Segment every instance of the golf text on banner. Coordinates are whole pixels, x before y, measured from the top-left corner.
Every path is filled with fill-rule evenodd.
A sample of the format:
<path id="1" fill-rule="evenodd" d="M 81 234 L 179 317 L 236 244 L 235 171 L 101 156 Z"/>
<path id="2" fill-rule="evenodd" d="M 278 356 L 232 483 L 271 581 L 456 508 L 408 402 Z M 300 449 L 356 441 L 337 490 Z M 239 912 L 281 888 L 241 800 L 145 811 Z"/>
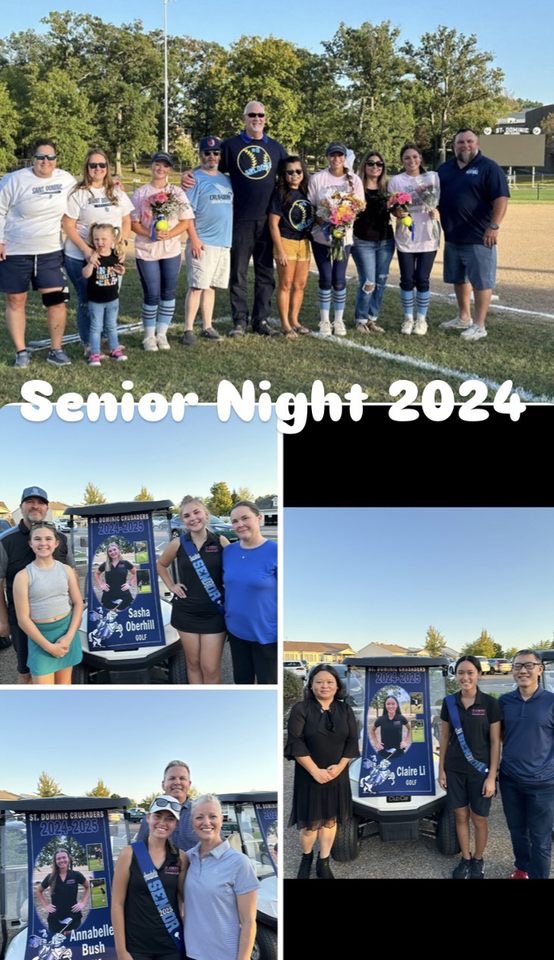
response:
<path id="1" fill-rule="evenodd" d="M 368 668 L 365 698 L 365 717 L 364 740 L 359 787 L 359 796 L 381 795 L 396 796 L 430 795 L 434 793 L 434 767 L 433 760 L 429 679 L 426 670 L 415 667 L 372 667 Z"/>
<path id="2" fill-rule="evenodd" d="M 165 641 L 159 596 L 152 519 L 151 513 L 89 517 L 89 533 L 88 614 L 87 631 L 89 650 L 133 650 L 148 646 L 162 646 Z"/>

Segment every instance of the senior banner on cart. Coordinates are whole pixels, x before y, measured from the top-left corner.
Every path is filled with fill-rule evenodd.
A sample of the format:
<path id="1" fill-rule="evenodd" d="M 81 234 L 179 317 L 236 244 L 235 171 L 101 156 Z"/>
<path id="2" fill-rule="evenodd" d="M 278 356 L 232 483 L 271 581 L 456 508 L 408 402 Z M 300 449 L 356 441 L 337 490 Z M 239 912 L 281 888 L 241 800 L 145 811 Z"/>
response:
<path id="1" fill-rule="evenodd" d="M 107 810 L 83 810 L 81 811 L 28 813 L 26 817 L 29 871 L 29 921 L 25 960 L 80 960 L 84 958 L 101 956 L 110 960 L 117 960 L 110 917 L 111 885 L 113 870 Z"/>
<path id="2" fill-rule="evenodd" d="M 432 743 L 429 677 L 426 668 L 410 667 L 370 667 L 367 671 L 364 740 L 359 786 L 359 796 L 384 795 L 392 797 L 433 794 L 435 789 Z"/>
<path id="3" fill-rule="evenodd" d="M 111 650 L 118 651 L 163 645 L 165 638 L 158 589 L 152 518 L 150 513 L 89 517 L 89 555 L 87 631 L 89 650 Z"/>

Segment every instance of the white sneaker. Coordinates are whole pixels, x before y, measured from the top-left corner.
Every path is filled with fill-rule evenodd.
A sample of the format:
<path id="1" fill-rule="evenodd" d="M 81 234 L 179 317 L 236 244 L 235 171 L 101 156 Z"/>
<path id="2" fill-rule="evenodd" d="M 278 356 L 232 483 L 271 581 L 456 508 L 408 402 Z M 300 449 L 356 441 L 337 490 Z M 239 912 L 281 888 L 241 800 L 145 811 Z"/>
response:
<path id="1" fill-rule="evenodd" d="M 428 326 L 425 316 L 417 316 L 413 329 L 413 334 L 422 336 L 426 334 L 428 330 Z"/>
<path id="2" fill-rule="evenodd" d="M 340 337 L 345 337 L 347 334 L 344 322 L 343 320 L 335 320 L 333 324 L 333 332 L 335 336 Z"/>
<path id="3" fill-rule="evenodd" d="M 165 333 L 156 334 L 156 340 L 157 346 L 159 350 L 170 350 L 170 345 L 168 341 L 167 337 Z"/>
<path id="4" fill-rule="evenodd" d="M 461 337 L 466 340 L 473 341 L 479 340 L 487 337 L 487 332 L 485 328 L 476 324 L 472 324 L 469 328 L 465 330 L 461 333 Z"/>
<path id="5" fill-rule="evenodd" d="M 449 321 L 445 321 L 439 324 L 439 329 L 448 330 L 465 330 L 469 329 L 472 325 L 472 321 L 462 321 L 459 316 L 457 316 Z"/>
<path id="6" fill-rule="evenodd" d="M 414 327 L 414 319 L 405 319 L 401 327 L 401 333 L 407 335 L 411 335 Z"/>
<path id="7" fill-rule="evenodd" d="M 145 351 L 150 352 L 158 352 L 158 345 L 155 336 L 151 336 L 143 339 L 143 347 Z"/>
<path id="8" fill-rule="evenodd" d="M 323 336 L 331 336 L 332 332 L 331 323 L 329 319 L 325 320 L 319 321 L 319 333 Z"/>

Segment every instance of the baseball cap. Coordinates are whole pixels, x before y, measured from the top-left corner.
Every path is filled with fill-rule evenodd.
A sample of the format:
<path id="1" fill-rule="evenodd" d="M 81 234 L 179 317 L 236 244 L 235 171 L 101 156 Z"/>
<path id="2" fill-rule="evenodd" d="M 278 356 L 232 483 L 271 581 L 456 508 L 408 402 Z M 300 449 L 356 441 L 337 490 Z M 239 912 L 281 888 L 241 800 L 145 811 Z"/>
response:
<path id="1" fill-rule="evenodd" d="M 326 150 L 326 157 L 333 153 L 340 153 L 346 156 L 347 154 L 347 150 L 346 146 L 342 143 L 331 143 Z"/>
<path id="2" fill-rule="evenodd" d="M 32 486 L 24 489 L 21 496 L 21 503 L 28 499 L 35 497 L 41 499 L 46 503 L 49 503 L 49 499 L 47 494 L 45 490 L 36 486 Z"/>
<path id="3" fill-rule="evenodd" d="M 210 149 L 220 150 L 222 142 L 219 138 L 209 135 L 201 139 L 199 143 L 199 150 L 202 151 Z"/>
<path id="4" fill-rule="evenodd" d="M 168 795 L 161 795 L 152 802 L 149 809 L 149 813 L 165 811 L 172 813 L 174 817 L 178 820 L 180 819 L 181 803 L 173 797 Z"/>
<path id="5" fill-rule="evenodd" d="M 151 161 L 152 163 L 157 162 L 166 162 L 169 166 L 173 167 L 174 165 L 173 161 L 169 154 L 165 152 L 161 151 L 154 154 Z"/>

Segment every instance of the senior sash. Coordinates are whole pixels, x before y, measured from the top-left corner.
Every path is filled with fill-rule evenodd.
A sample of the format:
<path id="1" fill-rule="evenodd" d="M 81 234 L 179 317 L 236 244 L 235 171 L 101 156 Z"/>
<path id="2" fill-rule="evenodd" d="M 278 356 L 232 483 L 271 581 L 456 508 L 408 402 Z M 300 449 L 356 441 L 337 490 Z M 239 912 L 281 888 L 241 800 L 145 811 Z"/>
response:
<path id="1" fill-rule="evenodd" d="M 183 950 L 183 940 L 181 924 L 170 903 L 145 843 L 141 841 L 136 841 L 131 844 L 144 879 L 160 918 L 172 942 L 173 946 Z"/>
<path id="2" fill-rule="evenodd" d="M 193 568 L 210 599 L 216 604 L 221 613 L 223 611 L 223 599 L 221 593 L 210 574 L 203 559 L 202 558 L 198 549 L 192 541 L 181 534 L 180 541 L 181 545 L 188 556 L 191 562 Z"/>

